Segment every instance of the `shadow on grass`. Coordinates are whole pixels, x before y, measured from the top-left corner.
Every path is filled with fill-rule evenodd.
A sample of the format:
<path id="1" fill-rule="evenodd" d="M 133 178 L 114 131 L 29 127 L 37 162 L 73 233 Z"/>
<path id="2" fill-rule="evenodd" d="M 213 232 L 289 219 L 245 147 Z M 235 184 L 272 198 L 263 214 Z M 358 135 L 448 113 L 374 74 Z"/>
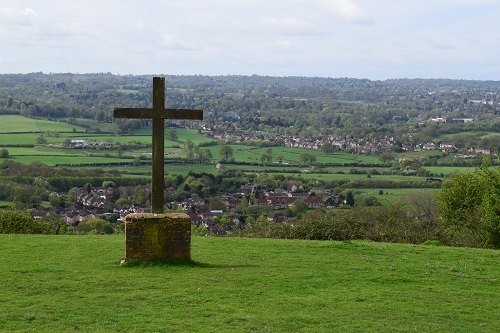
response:
<path id="1" fill-rule="evenodd" d="M 204 268 L 221 268 L 226 269 L 246 267 L 252 267 L 252 265 L 235 265 L 217 264 L 205 263 L 192 260 L 172 260 L 160 259 L 156 259 L 151 261 L 135 260 L 131 260 L 121 263 L 120 267 L 137 267 L 141 268 L 160 267 L 181 267 Z"/>

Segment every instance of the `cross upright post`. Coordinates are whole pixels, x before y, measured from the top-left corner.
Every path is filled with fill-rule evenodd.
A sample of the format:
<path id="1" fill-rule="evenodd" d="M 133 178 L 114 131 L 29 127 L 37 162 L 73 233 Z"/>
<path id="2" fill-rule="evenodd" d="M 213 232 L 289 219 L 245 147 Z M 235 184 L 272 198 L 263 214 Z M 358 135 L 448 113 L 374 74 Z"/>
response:
<path id="1" fill-rule="evenodd" d="M 203 110 L 175 109 L 165 109 L 165 77 L 153 77 L 153 104 L 152 108 L 114 108 L 114 118 L 129 118 L 152 119 L 152 168 L 151 207 L 152 213 L 156 213 L 160 214 L 164 212 L 164 119 L 180 119 L 203 120 Z"/>

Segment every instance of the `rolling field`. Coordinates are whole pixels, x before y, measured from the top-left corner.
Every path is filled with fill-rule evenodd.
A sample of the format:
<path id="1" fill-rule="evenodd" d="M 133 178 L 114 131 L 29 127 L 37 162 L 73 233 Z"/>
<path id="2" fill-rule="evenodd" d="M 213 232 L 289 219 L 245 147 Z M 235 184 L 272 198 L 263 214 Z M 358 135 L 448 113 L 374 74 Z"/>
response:
<path id="1" fill-rule="evenodd" d="M 11 160 L 25 164 L 30 164 L 34 161 L 39 162 L 45 164 L 49 166 L 64 165 L 73 165 L 74 167 L 78 167 L 81 165 L 90 165 L 95 164 L 104 165 L 114 163 L 123 163 L 124 159 L 113 157 L 108 158 L 100 157 L 96 157 L 90 158 L 86 156 L 80 155 L 46 155 L 42 156 L 18 156 L 10 157 Z M 109 167 L 113 170 L 113 165 Z"/>
<path id="2" fill-rule="evenodd" d="M 0 115 L 0 133 L 30 132 L 58 131 L 61 132 L 73 132 L 73 128 L 77 131 L 85 131 L 85 128 L 78 126 L 61 122 L 57 122 L 39 119 L 33 119 L 25 117 L 18 115 Z"/>
<path id="3" fill-rule="evenodd" d="M 396 189 L 393 188 L 389 189 L 382 189 L 384 194 L 382 195 L 379 194 L 379 189 L 363 189 L 363 192 L 367 194 L 375 197 L 382 206 L 387 206 L 391 204 L 396 202 L 405 201 L 410 199 L 417 194 L 429 196 L 434 197 L 438 193 L 440 189 L 430 188 L 402 188 Z"/>
<path id="4" fill-rule="evenodd" d="M 2 288 L 0 295 L 0 332 L 248 332 L 469 332 L 495 333 L 499 331 L 498 300 L 500 296 L 500 280 L 499 251 L 487 250 L 363 242 L 297 241 L 288 240 L 192 237 L 191 263 L 182 265 L 154 264 L 118 266 L 119 261 L 124 257 L 124 235 L 104 236 L 68 236 L 0 235 L 2 266 L 0 273 Z"/>
<path id="5" fill-rule="evenodd" d="M 39 132 L 42 130 L 38 126 L 34 119 L 29 118 L 16 115 L 0 115 L 0 133 L 24 132 Z"/>

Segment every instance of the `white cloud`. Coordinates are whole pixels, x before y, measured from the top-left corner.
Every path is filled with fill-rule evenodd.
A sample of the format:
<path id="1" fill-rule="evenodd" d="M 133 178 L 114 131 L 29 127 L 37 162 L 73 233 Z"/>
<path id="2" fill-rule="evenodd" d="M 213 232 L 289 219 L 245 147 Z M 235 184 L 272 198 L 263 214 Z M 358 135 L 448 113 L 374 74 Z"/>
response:
<path id="1" fill-rule="evenodd" d="M 308 22 L 300 20 L 295 17 L 291 16 L 276 18 L 271 18 L 264 20 L 263 25 L 267 28 L 285 34 L 293 35 L 297 35 L 310 34 L 312 31 L 312 25 Z"/>
<path id="2" fill-rule="evenodd" d="M 187 42 L 175 36 L 166 34 L 168 35 L 163 35 L 162 41 L 162 45 L 164 45 L 167 49 L 174 50 L 182 51 L 183 50 L 193 50 L 197 47 L 191 42 Z"/>
<path id="3" fill-rule="evenodd" d="M 277 40 L 273 42 L 273 45 L 278 49 L 288 51 L 286 50 L 291 50 L 293 46 L 293 43 L 289 40 Z"/>
<path id="4" fill-rule="evenodd" d="M 22 10 L 22 13 L 27 16 L 37 16 L 37 13 L 36 12 L 33 8 L 27 7 Z"/>
<path id="5" fill-rule="evenodd" d="M 453 43 L 450 39 L 443 36 L 437 33 L 433 32 L 432 31 L 427 38 L 428 43 L 434 48 L 440 50 L 453 50 L 457 48 L 453 45 Z"/>
<path id="6" fill-rule="evenodd" d="M 354 3 L 353 0 L 317 0 L 318 5 L 322 7 L 326 8 L 335 15 L 340 18 L 350 23 L 361 24 L 370 24 L 374 23 L 373 17 L 360 6 Z"/>

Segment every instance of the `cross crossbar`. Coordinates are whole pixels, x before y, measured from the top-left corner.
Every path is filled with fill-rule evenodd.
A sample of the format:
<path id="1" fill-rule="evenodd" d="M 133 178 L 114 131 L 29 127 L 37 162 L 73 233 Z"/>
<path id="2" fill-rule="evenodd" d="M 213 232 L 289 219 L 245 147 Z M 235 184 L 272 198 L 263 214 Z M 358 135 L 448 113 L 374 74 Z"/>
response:
<path id="1" fill-rule="evenodd" d="M 153 108 L 114 108 L 114 118 L 152 119 L 152 177 L 151 204 L 153 213 L 164 213 L 164 119 L 203 120 L 203 110 L 175 109 L 164 109 L 165 85 L 165 78 L 161 77 L 153 77 Z"/>
<path id="2" fill-rule="evenodd" d="M 160 109 L 158 110 L 146 108 L 120 108 L 114 110 L 114 118 L 149 119 L 153 119 L 157 118 L 162 119 L 180 119 L 199 120 L 203 120 L 203 110 L 170 109 Z"/>

